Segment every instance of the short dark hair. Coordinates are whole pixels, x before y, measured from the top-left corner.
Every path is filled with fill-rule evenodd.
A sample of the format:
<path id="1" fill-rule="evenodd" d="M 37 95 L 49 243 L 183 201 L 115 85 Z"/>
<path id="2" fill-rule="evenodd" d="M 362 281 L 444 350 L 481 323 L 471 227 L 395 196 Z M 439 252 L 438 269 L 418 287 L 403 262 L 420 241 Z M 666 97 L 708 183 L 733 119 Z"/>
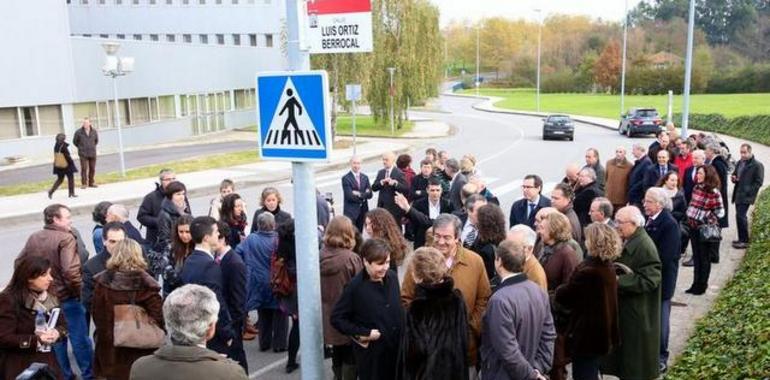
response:
<path id="1" fill-rule="evenodd" d="M 430 177 L 428 181 L 428 187 L 433 186 L 437 186 L 442 187 L 442 183 L 441 182 L 438 178 L 434 177 Z"/>
<path id="2" fill-rule="evenodd" d="M 554 190 L 559 190 L 563 195 L 563 196 L 571 201 L 574 199 L 574 191 L 570 185 L 563 183 L 559 183 L 555 185 Z"/>
<path id="3" fill-rule="evenodd" d="M 171 199 L 173 195 L 174 194 L 181 191 L 186 191 L 186 188 L 184 184 L 178 181 L 175 181 L 170 183 L 165 187 L 164 194 L 166 198 Z"/>
<path id="4" fill-rule="evenodd" d="M 232 245 L 229 237 L 231 230 L 227 222 L 223 221 L 224 220 L 220 220 L 215 224 L 217 224 L 217 228 L 220 235 L 219 238 L 222 239 L 226 239 L 228 244 Z"/>
<path id="5" fill-rule="evenodd" d="M 370 263 L 376 263 L 381 264 L 390 256 L 391 250 L 390 244 L 386 241 L 381 239 L 373 238 L 364 242 L 361 248 L 361 255 L 363 259 Z"/>
<path id="6" fill-rule="evenodd" d="M 396 165 L 399 169 L 403 169 L 407 167 L 411 164 L 412 160 L 411 156 L 407 154 L 402 154 L 400 155 L 399 155 L 396 161 Z"/>
<path id="7" fill-rule="evenodd" d="M 508 240 L 504 240 L 499 244 L 495 250 L 496 257 L 500 259 L 502 266 L 509 272 L 515 273 L 522 272 L 523 265 L 525 260 L 524 249 L 524 244 L 515 242 Z"/>
<path id="8" fill-rule="evenodd" d="M 213 233 L 214 227 L 218 222 L 213 218 L 208 216 L 200 216 L 195 218 L 194 218 L 190 225 L 190 231 L 192 239 L 195 244 L 200 244 L 203 240 L 204 237 Z"/>
<path id="9" fill-rule="evenodd" d="M 56 203 L 57 204 L 52 204 L 48 206 L 44 209 L 44 221 L 45 225 L 49 225 L 53 224 L 55 217 L 61 217 L 61 209 L 65 209 L 70 210 L 69 207 L 62 204 Z"/>
<path id="10" fill-rule="evenodd" d="M 225 179 L 221 181 L 219 188 L 221 190 L 228 187 L 232 188 L 236 187 L 234 186 L 234 182 L 230 179 Z"/>
<path id="11" fill-rule="evenodd" d="M 529 179 L 533 180 L 534 184 L 535 187 L 542 189 L 543 182 L 541 177 L 535 174 L 529 174 L 524 177 L 524 180 L 529 180 Z"/>
<path id="12" fill-rule="evenodd" d="M 428 165 L 433 165 L 433 162 L 430 160 L 426 158 L 426 159 L 421 160 L 420 163 L 421 166 Z"/>
<path id="13" fill-rule="evenodd" d="M 92 220 L 96 223 L 102 225 L 106 224 L 106 215 L 108 208 L 113 204 L 108 201 L 102 201 L 97 204 L 94 208 L 92 212 Z"/>
<path id="14" fill-rule="evenodd" d="M 103 240 L 107 240 L 107 236 L 109 231 L 122 231 L 127 236 L 127 232 L 123 224 L 119 222 L 109 222 L 104 225 L 102 229 L 102 238 Z"/>

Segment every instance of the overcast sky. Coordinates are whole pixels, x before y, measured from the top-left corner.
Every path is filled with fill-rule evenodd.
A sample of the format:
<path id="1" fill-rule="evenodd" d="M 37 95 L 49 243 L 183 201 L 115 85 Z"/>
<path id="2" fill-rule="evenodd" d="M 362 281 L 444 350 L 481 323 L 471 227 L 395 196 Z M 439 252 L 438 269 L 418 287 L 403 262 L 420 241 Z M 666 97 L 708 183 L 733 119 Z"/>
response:
<path id="1" fill-rule="evenodd" d="M 541 8 L 544 16 L 553 13 L 585 15 L 606 20 L 618 21 L 622 20 L 624 8 L 624 0 L 429 0 L 439 7 L 441 14 L 441 23 L 442 27 L 454 20 L 461 21 L 465 19 L 475 21 L 482 18 L 498 16 L 515 19 L 519 18 L 536 19 L 534 8 Z M 642 0 L 628 0 L 629 11 Z"/>

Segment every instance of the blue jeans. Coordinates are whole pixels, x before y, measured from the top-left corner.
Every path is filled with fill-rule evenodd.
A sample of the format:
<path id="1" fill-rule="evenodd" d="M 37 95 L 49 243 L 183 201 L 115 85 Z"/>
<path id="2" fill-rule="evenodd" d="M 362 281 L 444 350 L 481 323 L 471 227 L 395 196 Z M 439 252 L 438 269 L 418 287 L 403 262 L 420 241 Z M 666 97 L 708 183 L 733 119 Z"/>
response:
<path id="1" fill-rule="evenodd" d="M 661 328 L 660 345 L 659 362 L 666 365 L 669 357 L 668 342 L 669 344 L 670 326 L 671 299 L 662 300 L 661 307 Z"/>
<path id="2" fill-rule="evenodd" d="M 67 346 L 68 340 L 71 341 L 75 358 L 80 369 L 82 379 L 87 380 L 93 379 L 92 369 L 93 347 L 89 334 L 88 326 L 85 309 L 78 299 L 69 299 L 61 302 L 60 308 L 67 323 L 68 337 L 60 340 L 53 346 L 54 352 L 65 379 L 70 379 L 74 378 L 68 354 Z"/>

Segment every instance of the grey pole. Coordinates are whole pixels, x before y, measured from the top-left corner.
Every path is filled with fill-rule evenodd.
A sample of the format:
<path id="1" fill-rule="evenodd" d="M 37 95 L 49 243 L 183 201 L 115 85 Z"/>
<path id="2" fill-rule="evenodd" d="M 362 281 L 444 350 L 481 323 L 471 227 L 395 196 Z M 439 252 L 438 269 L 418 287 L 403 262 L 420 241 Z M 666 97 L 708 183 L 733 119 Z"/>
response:
<path id="1" fill-rule="evenodd" d="M 357 156 L 356 131 L 356 110 L 357 106 L 356 104 L 356 100 L 352 100 L 352 120 L 353 142 L 353 156 Z"/>
<path id="2" fill-rule="evenodd" d="M 542 27 L 542 23 L 540 19 L 540 9 L 535 9 L 535 11 L 538 15 L 538 37 L 537 60 L 537 64 L 536 87 L 536 111 L 540 113 L 540 94 L 541 60 L 541 49 Z"/>
<path id="3" fill-rule="evenodd" d="M 695 0 L 690 0 L 689 5 L 689 16 L 688 25 L 687 44 L 683 96 L 681 136 L 685 139 L 688 135 L 688 126 L 689 108 L 691 79 L 692 59 L 694 25 Z"/>
<path id="4" fill-rule="evenodd" d="M 395 67 L 388 67 L 387 70 L 389 71 L 390 79 L 389 96 L 390 94 L 390 119 L 391 135 L 394 135 L 395 131 L 394 124 L 394 86 L 394 73 L 396 69 Z"/>
<path id="5" fill-rule="evenodd" d="M 627 40 L 628 18 L 628 0 L 625 0 L 624 17 L 623 45 L 622 52 L 622 69 L 621 78 L 620 111 L 621 116 L 625 111 L 624 101 L 625 89 L 626 58 L 627 56 Z"/>
<path id="6" fill-rule="evenodd" d="M 668 97 L 667 118 L 667 124 L 671 122 L 672 122 L 673 118 L 672 114 L 673 112 L 673 91 L 669 89 L 668 93 Z"/>
<path id="7" fill-rule="evenodd" d="M 301 352 L 302 359 L 301 374 L 302 379 L 324 379 L 322 325 L 321 317 L 322 313 L 321 304 L 317 217 L 314 170 L 311 162 L 292 162 L 295 223 L 298 303 L 299 309 Z M 286 0 L 288 45 L 288 61 L 290 70 L 310 70 L 309 53 L 300 50 L 299 31 L 299 0 Z"/>
<path id="8" fill-rule="evenodd" d="M 126 176 L 126 172 L 124 154 L 124 149 L 123 145 L 122 132 L 119 115 L 118 97 L 117 86 L 117 77 L 118 73 L 112 73 L 113 88 L 114 110 L 115 121 L 115 125 L 117 129 L 119 150 L 120 168 L 121 176 L 124 177 Z M 120 70 L 120 63 L 118 63 L 118 70 Z"/>
<path id="9" fill-rule="evenodd" d="M 479 36 L 479 30 L 481 30 L 481 24 L 477 25 L 476 26 L 476 96 L 478 99 L 479 95 L 479 84 L 480 80 L 479 75 L 479 62 L 480 64 L 479 51 L 481 47 L 480 43 L 482 41 L 481 40 Z"/>

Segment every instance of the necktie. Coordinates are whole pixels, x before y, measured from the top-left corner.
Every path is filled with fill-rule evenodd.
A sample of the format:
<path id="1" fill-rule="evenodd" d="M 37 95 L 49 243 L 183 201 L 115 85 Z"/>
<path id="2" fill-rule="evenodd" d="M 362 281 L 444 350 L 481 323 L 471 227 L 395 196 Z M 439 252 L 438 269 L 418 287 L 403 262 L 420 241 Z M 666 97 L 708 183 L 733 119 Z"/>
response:
<path id="1" fill-rule="evenodd" d="M 536 206 L 536 204 L 530 202 L 529 205 L 529 207 L 527 217 L 530 218 L 533 213 Z"/>
<path id="2" fill-rule="evenodd" d="M 666 172 L 665 171 L 666 167 L 664 166 L 660 166 L 660 176 L 662 177 L 664 176 Z"/>
<path id="3" fill-rule="evenodd" d="M 390 178 L 391 176 L 391 169 L 387 169 L 386 171 L 386 175 L 385 178 Z"/>
<path id="4" fill-rule="evenodd" d="M 355 177 L 357 184 L 357 186 L 359 190 L 361 189 L 360 174 L 361 173 L 357 173 L 356 172 Z"/>
<path id="5" fill-rule="evenodd" d="M 215 254 L 215 258 L 214 259 L 217 264 L 220 264 L 221 263 L 222 255 L 220 254 Z"/>
<path id="6" fill-rule="evenodd" d="M 464 246 L 469 247 L 473 245 L 477 236 L 478 232 L 474 227 L 469 233 L 464 244 Z"/>

